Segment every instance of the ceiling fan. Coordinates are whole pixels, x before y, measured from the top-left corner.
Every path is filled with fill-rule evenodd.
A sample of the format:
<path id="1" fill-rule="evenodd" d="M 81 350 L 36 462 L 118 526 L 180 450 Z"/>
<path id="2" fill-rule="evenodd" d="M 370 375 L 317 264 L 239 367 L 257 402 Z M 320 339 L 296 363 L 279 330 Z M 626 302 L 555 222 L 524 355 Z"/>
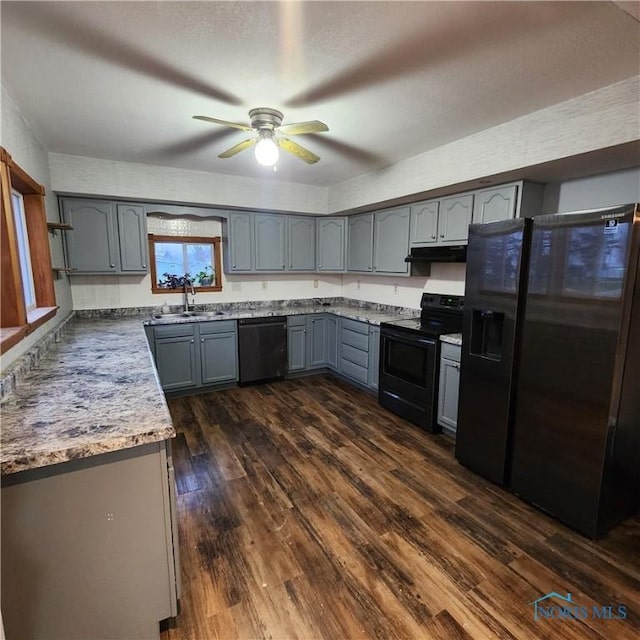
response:
<path id="1" fill-rule="evenodd" d="M 255 145 L 255 153 L 257 162 L 265 166 L 274 166 L 279 156 L 279 147 L 309 164 L 313 164 L 319 161 L 320 157 L 297 143 L 283 136 L 282 134 L 295 135 L 324 132 L 329 130 L 327 125 L 317 120 L 282 125 L 283 115 L 280 111 L 269 108 L 256 108 L 249 111 L 251 123 L 247 124 L 228 121 L 206 116 L 192 116 L 196 119 L 214 123 L 245 131 L 254 131 L 258 136 L 246 139 L 218 155 L 219 158 L 228 158 Z"/>

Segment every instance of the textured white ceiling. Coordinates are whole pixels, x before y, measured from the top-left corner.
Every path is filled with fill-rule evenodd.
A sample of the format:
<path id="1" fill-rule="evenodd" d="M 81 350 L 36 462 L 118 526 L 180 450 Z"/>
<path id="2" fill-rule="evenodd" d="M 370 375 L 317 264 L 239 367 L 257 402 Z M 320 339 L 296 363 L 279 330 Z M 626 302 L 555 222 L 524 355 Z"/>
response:
<path id="1" fill-rule="evenodd" d="M 299 183 L 331 185 L 640 73 L 640 41 L 637 21 L 613 2 L 397 2 L 1 2 L 2 81 L 37 134 L 50 151 L 86 156 L 255 177 L 266 176 Z M 285 153 L 281 156 L 277 172 L 257 166 L 251 150 L 224 161 L 215 156 L 247 136 L 242 132 L 191 119 L 196 113 L 246 123 L 249 109 L 260 106 L 281 109 L 286 123 L 315 119 L 328 123 L 329 133 L 295 137 L 323 159 L 312 167 Z"/>

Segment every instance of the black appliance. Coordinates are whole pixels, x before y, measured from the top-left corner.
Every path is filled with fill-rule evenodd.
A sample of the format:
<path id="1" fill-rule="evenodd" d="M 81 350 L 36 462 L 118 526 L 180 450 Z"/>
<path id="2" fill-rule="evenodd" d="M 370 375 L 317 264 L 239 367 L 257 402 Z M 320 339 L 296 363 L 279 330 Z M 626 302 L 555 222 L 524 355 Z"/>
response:
<path id="1" fill-rule="evenodd" d="M 243 384 L 284 377 L 287 369 L 287 328 L 285 315 L 268 317 L 238 319 L 239 384 Z"/>
<path id="2" fill-rule="evenodd" d="M 640 325 L 640 211 L 635 204 L 603 210 L 539 216 L 523 226 L 521 235 L 504 223 L 470 227 L 467 273 L 467 283 L 456 451 L 459 461 L 489 478 L 508 483 L 515 493 L 589 537 L 596 538 L 637 509 L 640 500 L 640 338 L 637 329 Z M 532 230 L 528 241 L 527 224 Z"/>
<path id="3" fill-rule="evenodd" d="M 421 300 L 421 314 L 419 318 L 380 323 L 379 402 L 382 406 L 430 432 L 440 432 L 436 417 L 440 351 L 440 335 L 461 332 L 464 303 L 464 297 L 423 293 Z"/>
<path id="4" fill-rule="evenodd" d="M 467 245 L 451 245 L 449 246 L 417 247 L 411 249 L 409 255 L 405 258 L 405 262 L 412 264 L 439 262 L 466 262 L 467 249 Z"/>

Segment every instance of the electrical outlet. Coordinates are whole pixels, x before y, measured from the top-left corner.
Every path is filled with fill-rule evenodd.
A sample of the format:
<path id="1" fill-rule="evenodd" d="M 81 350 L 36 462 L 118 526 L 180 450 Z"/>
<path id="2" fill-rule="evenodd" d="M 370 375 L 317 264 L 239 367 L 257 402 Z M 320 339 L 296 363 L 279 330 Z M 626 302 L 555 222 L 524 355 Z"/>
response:
<path id="1" fill-rule="evenodd" d="M 319 280 L 315 279 L 314 281 L 313 279 L 313 286 L 314 288 L 318 288 L 319 286 Z"/>
<path id="2" fill-rule="evenodd" d="M 393 287 L 393 294 L 396 295 L 398 294 L 398 284 L 394 284 Z"/>
<path id="3" fill-rule="evenodd" d="M 241 283 L 240 281 L 236 281 L 231 283 L 231 290 L 234 292 L 240 292 L 241 290 Z"/>
<path id="4" fill-rule="evenodd" d="M 262 281 L 262 290 L 267 290 L 268 288 L 268 282 L 266 281 Z"/>
<path id="5" fill-rule="evenodd" d="M 359 279 L 356 284 L 357 286 L 357 290 L 360 290 L 361 286 L 361 282 Z"/>

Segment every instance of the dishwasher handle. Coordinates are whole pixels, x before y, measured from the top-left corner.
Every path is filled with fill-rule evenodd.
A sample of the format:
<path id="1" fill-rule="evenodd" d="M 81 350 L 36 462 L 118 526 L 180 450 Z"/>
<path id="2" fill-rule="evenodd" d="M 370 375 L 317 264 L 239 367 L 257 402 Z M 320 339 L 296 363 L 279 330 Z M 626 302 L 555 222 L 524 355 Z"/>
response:
<path id="1" fill-rule="evenodd" d="M 270 317 L 242 318 L 238 320 L 239 326 L 265 326 L 276 324 L 282 324 L 286 326 L 286 316 L 272 316 Z"/>

